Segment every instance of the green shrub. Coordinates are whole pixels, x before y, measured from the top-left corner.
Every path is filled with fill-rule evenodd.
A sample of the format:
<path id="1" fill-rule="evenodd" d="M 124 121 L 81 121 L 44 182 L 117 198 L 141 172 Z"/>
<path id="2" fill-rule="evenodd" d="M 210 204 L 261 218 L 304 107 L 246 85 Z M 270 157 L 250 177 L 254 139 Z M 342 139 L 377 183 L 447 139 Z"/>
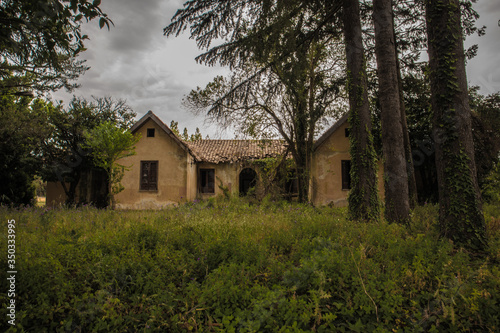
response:
<path id="1" fill-rule="evenodd" d="M 428 205 L 414 210 L 410 228 L 384 222 L 368 224 L 347 221 L 345 208 L 320 208 L 269 200 L 261 205 L 232 197 L 187 204 L 163 211 L 112 211 L 81 207 L 76 209 L 0 208 L 0 217 L 4 220 L 16 218 L 17 311 L 15 328 L 2 321 L 0 329 L 13 331 L 152 332 L 218 332 L 302 332 L 306 331 L 329 332 L 495 332 L 500 328 L 500 207 L 488 205 L 484 208 L 490 247 L 488 258 L 477 258 L 439 237 L 436 228 L 437 206 Z M 7 294 L 0 292 L 0 316 L 6 317 Z M 7 280 L 1 279 L 0 288 L 7 290 Z M 6 248 L 6 237 L 1 236 L 0 247 Z M 5 222 L 0 229 L 2 235 L 7 235 Z M 6 268 L 6 256 L 2 256 L 0 262 Z"/>

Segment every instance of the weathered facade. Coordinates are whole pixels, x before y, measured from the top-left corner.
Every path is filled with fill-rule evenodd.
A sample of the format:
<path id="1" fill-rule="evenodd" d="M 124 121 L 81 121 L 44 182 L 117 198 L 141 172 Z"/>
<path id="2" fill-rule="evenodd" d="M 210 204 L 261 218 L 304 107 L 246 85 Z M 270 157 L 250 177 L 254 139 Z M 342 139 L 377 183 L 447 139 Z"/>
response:
<path id="1" fill-rule="evenodd" d="M 311 166 L 310 191 L 310 198 L 314 205 L 323 205 L 346 206 L 348 193 L 350 188 L 350 169 L 351 163 L 349 151 L 349 126 L 347 120 L 347 114 L 340 119 L 315 142 Z M 383 197 L 383 182 L 381 182 L 383 169 L 381 163 L 379 163 L 378 180 L 379 194 Z"/>
<path id="2" fill-rule="evenodd" d="M 132 133 L 140 135 L 140 139 L 136 146 L 136 154 L 121 160 L 119 163 L 128 167 L 122 180 L 124 190 L 115 196 L 118 209 L 160 209 L 174 204 L 226 194 L 236 195 L 245 194 L 261 180 L 260 171 L 254 161 L 270 157 L 278 157 L 286 154 L 286 144 L 279 140 L 201 140 L 193 142 L 183 142 L 155 114 L 150 111 L 131 128 Z M 347 204 L 347 196 L 350 185 L 349 171 L 350 163 L 347 116 L 343 117 L 322 136 L 316 142 L 311 163 L 310 199 L 314 205 L 332 204 L 341 206 Z M 47 203 L 51 205 L 62 203 L 65 196 L 52 184 L 48 186 Z"/>

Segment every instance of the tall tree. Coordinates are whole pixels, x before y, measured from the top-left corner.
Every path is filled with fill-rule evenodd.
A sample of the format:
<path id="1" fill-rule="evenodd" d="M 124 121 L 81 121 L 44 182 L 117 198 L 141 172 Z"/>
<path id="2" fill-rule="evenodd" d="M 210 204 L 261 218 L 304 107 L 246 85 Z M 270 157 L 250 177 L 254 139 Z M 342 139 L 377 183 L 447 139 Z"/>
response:
<path id="1" fill-rule="evenodd" d="M 44 174 L 46 180 L 59 181 L 65 192 L 68 204 L 76 204 L 76 190 L 83 174 L 93 167 L 92 159 L 88 151 L 83 148 L 85 141 L 84 132 L 91 130 L 103 122 L 110 121 L 125 130 L 132 126 L 135 114 L 127 104 L 121 100 L 116 101 L 108 97 L 103 98 L 94 98 L 93 102 L 80 98 L 73 98 L 66 110 L 61 106 L 53 110 L 49 115 L 49 120 L 52 131 L 51 139 L 46 142 L 45 147 L 46 169 Z"/>
<path id="2" fill-rule="evenodd" d="M 134 135 L 126 129 L 117 127 L 117 124 L 110 121 L 106 121 L 91 129 L 84 132 L 85 143 L 82 146 L 91 150 L 91 154 L 95 165 L 104 169 L 108 177 L 108 193 L 109 205 L 112 209 L 116 209 L 115 195 L 124 189 L 121 183 L 124 173 L 127 167 L 118 163 L 120 159 L 130 156 L 135 155 L 135 145 L 138 141 L 139 137 Z"/>
<path id="3" fill-rule="evenodd" d="M 89 1 L 85 0 L 5 0 L 0 2 L 0 94 L 13 94 L 22 95 L 31 94 L 32 90 L 43 91 L 54 90 L 63 87 L 71 89 L 76 86 L 71 81 L 83 73 L 87 68 L 82 61 L 76 60 L 76 56 L 85 49 L 83 43 L 87 36 L 81 34 L 80 23 L 85 20 L 99 19 L 99 24 L 101 28 L 112 23 L 107 16 L 100 8 L 100 0 Z"/>
<path id="4" fill-rule="evenodd" d="M 334 26 L 325 24 L 332 21 L 340 7 L 337 3 L 308 2 L 300 1 L 209 1 L 193 0 L 188 2 L 175 15 L 172 23 L 164 29 L 167 35 L 178 34 L 189 26 L 200 47 L 210 49 L 196 59 L 209 64 L 218 63 L 240 69 L 252 64 L 259 69 L 238 84 L 221 98 L 235 101 L 234 96 L 241 101 L 246 102 L 242 96 L 257 95 L 263 90 L 251 92 L 262 75 L 271 73 L 280 83 L 283 96 L 278 98 L 287 101 L 288 109 L 282 110 L 292 116 L 288 119 L 289 123 L 280 125 L 281 119 L 274 117 L 275 127 L 289 145 L 296 167 L 299 184 L 299 201 L 308 201 L 308 171 L 313 140 L 317 123 L 325 113 L 317 102 L 330 88 L 323 86 L 322 91 L 318 90 L 325 82 L 318 65 L 319 59 L 324 60 L 324 41 L 333 36 Z M 222 109 L 226 104 L 220 100 L 208 113 L 223 115 Z M 228 41 L 221 45 L 210 48 L 210 42 L 217 38 L 224 38 Z M 269 108 L 260 108 L 264 114 L 273 118 L 272 113 Z M 285 134 L 279 127 L 289 126 L 294 130 Z"/>
<path id="5" fill-rule="evenodd" d="M 34 188 L 30 185 L 41 166 L 40 154 L 42 143 L 48 138 L 49 134 L 47 123 L 47 113 L 53 108 L 52 104 L 40 99 L 35 99 L 28 97 L 0 96 L 0 176 L 2 180 L 0 184 L 0 205 L 14 206 L 34 204 Z"/>
<path id="6" fill-rule="evenodd" d="M 441 234 L 449 238 L 459 245 L 474 251 L 484 251 L 487 246 L 484 219 L 474 157 L 474 148 L 471 127 L 471 114 L 468 99 L 468 93 L 465 68 L 460 6 L 459 0 L 426 0 L 426 14 L 431 91 L 431 102 L 433 113 L 433 129 L 436 152 L 436 161 L 438 180 L 440 210 L 439 215 L 439 222 Z"/>
<path id="7" fill-rule="evenodd" d="M 380 213 L 376 171 L 377 167 L 375 150 L 373 146 L 373 138 L 371 132 L 371 120 L 367 90 L 366 71 L 366 66 L 361 27 L 359 3 L 357 0 L 343 0 L 343 13 L 342 17 L 344 32 L 348 79 L 348 85 L 350 112 L 349 119 L 350 133 L 351 177 L 351 188 L 348 198 L 350 216 L 355 219 L 364 220 L 378 220 Z"/>
<path id="8" fill-rule="evenodd" d="M 343 74 L 339 74 L 343 68 L 343 61 L 333 59 L 332 43 L 314 43 L 298 49 L 292 53 L 291 60 L 284 62 L 274 62 L 264 73 L 258 64 L 249 65 L 234 71 L 230 78 L 217 77 L 203 89 L 193 90 L 184 101 L 185 106 L 196 113 L 207 112 L 208 118 L 225 127 L 232 127 L 237 133 L 257 139 L 281 138 L 285 142 L 294 161 L 298 183 L 299 201 L 308 201 L 309 174 L 314 138 L 327 122 L 339 111 L 338 98 L 342 93 Z M 239 88 L 245 82 L 243 90 Z"/>
<path id="9" fill-rule="evenodd" d="M 384 160 L 385 215 L 388 221 L 406 223 L 408 222 L 410 209 L 409 200 L 408 179 L 405 150 L 399 87 L 397 56 L 394 32 L 392 4 L 392 0 L 373 0 L 373 17 L 375 28 L 375 50 L 377 61 L 377 69 L 379 85 L 379 97 L 381 112 L 382 140 Z"/>

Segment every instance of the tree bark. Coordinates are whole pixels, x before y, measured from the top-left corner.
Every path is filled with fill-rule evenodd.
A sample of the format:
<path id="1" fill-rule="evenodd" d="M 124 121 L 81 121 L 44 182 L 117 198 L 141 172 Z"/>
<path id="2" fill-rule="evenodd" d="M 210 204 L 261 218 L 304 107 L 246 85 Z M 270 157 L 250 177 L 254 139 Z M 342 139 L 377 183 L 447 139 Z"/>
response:
<path id="1" fill-rule="evenodd" d="M 297 112 L 297 120 L 295 126 L 296 150 L 296 156 L 295 160 L 298 184 L 298 202 L 308 202 L 309 168 L 308 170 L 309 162 L 308 164 L 310 150 L 307 146 L 307 124 L 306 107 L 303 99 L 299 99 L 296 112 Z"/>
<path id="2" fill-rule="evenodd" d="M 431 102 L 433 113 L 433 135 L 434 135 L 439 198 L 439 225 L 442 236 L 449 238 L 457 244 L 475 252 L 483 252 L 487 247 L 484 219 L 474 157 L 474 150 L 471 126 L 471 118 L 466 77 L 461 24 L 461 16 L 459 0 L 426 0 L 426 15 L 429 61 L 430 66 Z"/>
<path id="3" fill-rule="evenodd" d="M 380 209 L 378 193 L 376 172 L 377 168 L 376 158 L 371 131 L 371 120 L 367 90 L 367 84 L 364 51 L 362 39 L 359 4 L 358 0 L 343 0 L 343 11 L 342 16 L 344 32 L 348 77 L 349 104 L 350 108 L 348 121 L 350 126 L 351 183 L 351 188 L 348 198 L 350 218 L 358 220 L 378 220 L 380 216 Z"/>
<path id="4" fill-rule="evenodd" d="M 410 209 L 414 209 L 418 202 L 418 195 L 413 157 L 407 122 L 406 109 L 403 92 L 403 83 L 401 73 L 400 63 L 398 53 L 398 43 L 397 43 L 394 25 L 394 20 L 393 22 L 393 32 L 395 41 L 397 74 L 398 78 L 398 83 L 400 100 L 401 120 L 403 131 L 404 144 L 406 164 L 407 169 L 408 181 L 409 201 Z"/>
<path id="5" fill-rule="evenodd" d="M 389 222 L 408 223 L 410 210 L 409 201 L 408 178 L 404 142 L 397 65 L 397 59 L 393 25 L 392 6 L 392 0 L 373 0 L 373 17 L 375 28 L 375 50 L 377 61 L 377 70 L 379 82 L 379 96 L 381 111 L 382 142 L 384 159 L 385 217 Z"/>

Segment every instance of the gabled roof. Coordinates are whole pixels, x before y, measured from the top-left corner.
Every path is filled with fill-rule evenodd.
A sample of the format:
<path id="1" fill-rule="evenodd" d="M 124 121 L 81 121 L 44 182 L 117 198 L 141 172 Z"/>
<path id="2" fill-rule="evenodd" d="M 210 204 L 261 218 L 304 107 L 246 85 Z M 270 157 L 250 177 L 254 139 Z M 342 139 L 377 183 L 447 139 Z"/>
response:
<path id="1" fill-rule="evenodd" d="M 190 154 L 196 159 L 196 157 L 186 144 L 185 142 L 180 139 L 171 131 L 169 127 L 162 122 L 150 109 L 144 116 L 131 127 L 130 132 L 134 133 L 141 127 L 149 120 L 151 120 L 154 122 L 169 136 L 183 149 Z"/>
<path id="2" fill-rule="evenodd" d="M 331 127 L 314 143 L 313 147 L 313 151 L 314 151 L 320 146 L 341 126 L 347 121 L 348 117 L 348 113 L 346 113 Z"/>
<path id="3" fill-rule="evenodd" d="M 133 125 L 130 130 L 133 134 L 150 119 L 154 122 L 183 149 L 193 156 L 196 161 L 201 162 L 205 162 L 217 164 L 222 163 L 233 163 L 253 159 L 260 159 L 282 155 L 287 151 L 287 146 L 284 141 L 280 140 L 199 140 L 191 142 L 186 142 L 178 138 L 152 111 L 148 111 L 138 122 Z M 336 130 L 346 122 L 348 118 L 348 114 L 346 113 L 316 141 L 313 147 L 313 151 L 315 150 L 331 136 Z"/>
<path id="4" fill-rule="evenodd" d="M 275 157 L 284 154 L 287 148 L 284 142 L 280 140 L 199 140 L 192 142 L 186 142 L 186 143 L 196 156 L 196 159 L 202 161 L 215 164 L 222 163 L 232 163 L 252 159 L 260 159 L 270 157 Z"/>

